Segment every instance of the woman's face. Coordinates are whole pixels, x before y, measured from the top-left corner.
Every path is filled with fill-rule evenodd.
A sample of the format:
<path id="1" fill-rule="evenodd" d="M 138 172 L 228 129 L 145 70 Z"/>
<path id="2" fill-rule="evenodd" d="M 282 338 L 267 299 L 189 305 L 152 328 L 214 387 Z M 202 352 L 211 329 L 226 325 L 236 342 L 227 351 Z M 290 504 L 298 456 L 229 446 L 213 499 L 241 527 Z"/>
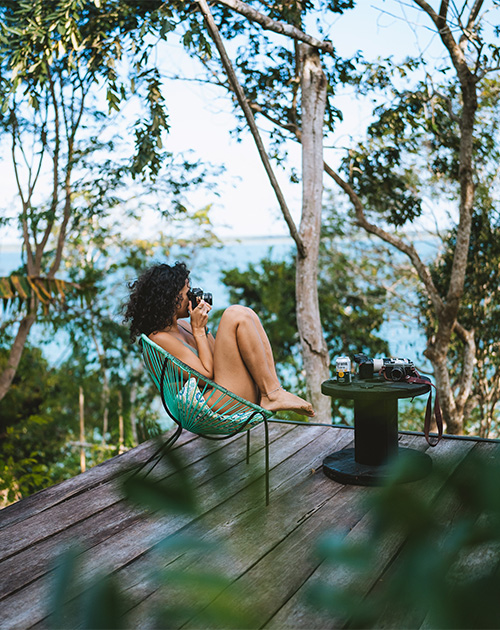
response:
<path id="1" fill-rule="evenodd" d="M 181 291 L 179 295 L 180 295 L 180 300 L 177 309 L 176 314 L 177 318 L 182 318 L 189 317 L 188 302 L 189 304 L 188 291 L 190 290 L 190 286 L 189 279 L 186 279 L 185 285 Z"/>

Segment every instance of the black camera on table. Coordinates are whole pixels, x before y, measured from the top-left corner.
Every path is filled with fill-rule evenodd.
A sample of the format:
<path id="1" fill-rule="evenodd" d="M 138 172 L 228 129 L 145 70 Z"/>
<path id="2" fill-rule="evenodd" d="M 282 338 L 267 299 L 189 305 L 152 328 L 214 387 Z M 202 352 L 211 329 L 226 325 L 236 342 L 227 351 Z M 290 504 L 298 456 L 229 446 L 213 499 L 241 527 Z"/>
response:
<path id="1" fill-rule="evenodd" d="M 401 381 L 405 381 L 407 376 L 415 375 L 415 365 L 411 360 L 404 358 L 390 358 L 372 359 L 363 354 L 358 354 L 354 356 L 355 362 L 359 364 L 358 373 L 359 379 L 370 379 L 379 374 L 383 375 L 387 380 L 396 382 Z"/>
<path id="2" fill-rule="evenodd" d="M 213 297 L 211 293 L 206 293 L 200 288 L 191 288 L 187 294 L 189 299 L 193 310 L 198 306 L 198 299 L 203 300 L 210 305 L 214 304 L 213 303 Z"/>

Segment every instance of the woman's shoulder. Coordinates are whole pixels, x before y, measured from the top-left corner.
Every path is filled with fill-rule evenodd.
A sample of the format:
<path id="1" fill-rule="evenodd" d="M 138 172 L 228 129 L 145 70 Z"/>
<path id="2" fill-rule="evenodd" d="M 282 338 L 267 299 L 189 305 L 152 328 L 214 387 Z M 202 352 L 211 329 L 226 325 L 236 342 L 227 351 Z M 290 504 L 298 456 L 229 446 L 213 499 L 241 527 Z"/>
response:
<path id="1" fill-rule="evenodd" d="M 159 331 L 148 334 L 149 339 L 175 356 L 179 358 L 179 353 L 183 353 L 184 346 L 189 345 L 175 334 L 170 331 Z M 192 334 L 190 326 L 188 331 Z"/>
<path id="2" fill-rule="evenodd" d="M 148 334 L 148 338 L 158 345 L 168 350 L 171 345 L 173 340 L 175 339 L 171 333 L 166 331 L 159 331 Z"/>

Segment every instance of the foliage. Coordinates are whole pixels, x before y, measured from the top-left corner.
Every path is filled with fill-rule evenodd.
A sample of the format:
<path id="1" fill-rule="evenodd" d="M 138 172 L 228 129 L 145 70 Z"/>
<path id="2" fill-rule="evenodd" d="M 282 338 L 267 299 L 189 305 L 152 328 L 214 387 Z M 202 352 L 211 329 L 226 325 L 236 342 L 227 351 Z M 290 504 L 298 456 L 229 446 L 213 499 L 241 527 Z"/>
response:
<path id="1" fill-rule="evenodd" d="M 128 448 L 157 434 L 161 430 L 157 424 L 158 416 L 153 404 L 155 394 L 148 382 L 139 380 L 139 391 L 135 399 L 131 401 L 126 385 L 124 369 L 121 379 L 110 378 L 108 431 L 104 442 L 102 432 L 102 376 L 98 366 L 93 366 L 85 350 L 71 354 L 64 362 L 57 366 L 50 366 L 38 348 L 28 347 L 21 361 L 18 372 L 7 395 L 0 403 L 0 466 L 3 472 L 0 490 L 6 504 L 27 497 L 35 492 L 76 475 L 80 472 L 79 389 L 81 385 L 84 395 L 85 439 L 86 466 L 91 467 L 119 453 L 119 427 L 120 398 L 123 402 L 121 411 L 124 418 L 124 447 Z M 135 413 L 135 437 L 131 424 L 131 415 Z"/>
<path id="2" fill-rule="evenodd" d="M 121 322 L 120 306 L 126 295 L 126 283 L 154 260 L 170 258 L 176 250 L 188 258 L 193 251 L 215 242 L 207 208 L 191 212 L 185 209 L 177 222 L 171 218 L 164 221 L 167 230 L 155 241 L 127 239 L 120 234 L 121 224 L 97 224 L 95 231 L 84 230 L 69 239 L 64 263 L 68 279 L 77 280 L 81 290 L 75 295 L 68 294 L 63 308 L 39 314 L 36 332 L 41 348 L 30 348 L 21 360 L 18 373 L 8 394 L 0 403 L 0 458 L 10 470 L 2 476 L 4 489 L 9 493 L 9 503 L 80 472 L 79 449 L 79 387 L 83 387 L 85 419 L 85 448 L 87 467 L 93 466 L 118 453 L 120 448 L 132 447 L 164 430 L 159 421 L 163 418 L 154 386 L 144 369 L 139 348 L 130 342 L 128 329 Z M 12 342 L 6 326 L 0 369 L 5 366 L 8 345 Z M 119 415 L 123 418 L 124 445 L 120 445 Z M 188 225 L 193 233 L 190 241 L 180 237 Z M 42 347 L 49 345 L 50 363 L 42 357 Z M 55 360 L 56 349 L 61 358 Z"/>
<path id="3" fill-rule="evenodd" d="M 162 150 L 161 136 L 168 128 L 165 104 L 160 92 L 157 71 L 148 65 L 149 44 L 144 41 L 148 33 L 162 25 L 150 19 L 161 3 L 149 2 L 120 3 L 112 1 L 56 0 L 49 2 L 0 3 L 0 62 L 3 80 L 1 129 L 10 139 L 20 204 L 19 221 L 24 240 L 29 275 L 53 276 L 58 269 L 66 239 L 74 231 L 80 230 L 96 217 L 101 217 L 119 202 L 118 189 L 124 187 L 127 173 L 135 176 L 148 172 L 153 178 L 158 176 L 161 164 L 173 157 Z M 140 108 L 139 121 L 135 127 L 136 155 L 111 161 L 108 154 L 118 148 L 106 128 L 115 118 L 105 116 L 105 111 L 118 112 L 120 104 L 134 97 L 147 107 Z M 129 62 L 130 74 L 124 72 L 124 58 Z M 105 87 L 106 103 L 102 102 L 100 94 Z M 47 191 L 41 192 L 46 177 L 48 181 Z"/>
<path id="4" fill-rule="evenodd" d="M 408 627 L 419 627 L 424 619 L 430 628 L 497 628 L 500 620 L 495 594 L 500 586 L 496 557 L 499 544 L 500 506 L 497 489 L 500 478 L 500 460 L 497 448 L 490 457 L 471 454 L 450 478 L 443 488 L 444 482 L 456 465 L 452 460 L 435 469 L 431 476 L 425 480 L 425 490 L 400 482 L 414 465 L 401 457 L 388 484 L 368 499 L 373 520 L 364 536 L 357 540 L 350 540 L 351 536 L 333 532 L 318 543 L 318 552 L 330 568 L 337 568 L 340 574 L 346 570 L 354 577 L 347 581 L 317 583 L 310 591 L 310 603 L 331 615 L 339 624 L 349 620 L 349 627 L 374 628 L 398 623 Z M 387 567 L 383 577 L 371 591 L 369 597 L 365 597 L 366 590 L 380 572 L 384 549 L 404 539 L 404 544 L 393 566 Z"/>
<path id="5" fill-rule="evenodd" d="M 126 50 L 138 88 L 149 80 L 141 74 L 149 69 L 147 59 L 140 56 L 149 49 L 144 40 L 148 29 L 141 33 L 138 25 L 154 8 L 151 3 L 90 2 L 83 0 L 11 1 L 0 2 L 0 131 L 9 142 L 13 174 L 17 189 L 17 226 L 22 237 L 25 267 L 18 274 L 29 278 L 40 277 L 51 281 L 60 270 L 68 239 L 109 212 L 118 202 L 114 185 L 130 171 L 130 165 L 100 159 L 104 150 L 114 150 L 114 142 L 105 138 L 106 106 L 108 113 L 119 110 L 119 104 L 129 96 L 119 67 Z M 24 318 L 20 320 L 8 367 L 0 373 L 0 399 L 7 393 L 35 318 L 32 299 L 26 310 L 26 300 L 19 305 Z M 152 171 L 157 172 L 159 144 L 167 122 L 163 104 L 150 90 L 144 99 L 152 117 L 152 127 L 146 130 L 153 140 L 154 151 L 149 150 L 147 161 L 153 164 Z M 85 194 L 95 181 L 100 181 L 95 188 L 103 194 L 98 204 L 92 202 L 95 196 Z M 86 168 L 91 155 L 95 165 L 102 165 L 94 182 L 90 181 L 95 172 Z M 105 104 L 101 99 L 102 90 L 106 94 Z M 45 311 L 51 302 L 45 302 Z"/>
<path id="6" fill-rule="evenodd" d="M 222 36 L 226 39 L 235 41 L 236 49 L 233 61 L 247 98 L 257 121 L 267 128 L 271 122 L 271 140 L 270 155 L 284 168 L 287 152 L 286 141 L 300 137 L 301 129 L 300 74 L 297 42 L 289 38 L 278 38 L 274 34 L 256 27 L 251 21 L 242 20 L 239 15 L 215 4 L 212 10 Z M 268 3 L 264 9 L 259 2 L 248 2 L 258 11 L 263 12 L 273 19 L 291 24 L 305 30 L 305 24 L 310 24 L 315 18 L 320 35 L 325 35 L 322 25 L 324 13 L 330 11 L 340 14 L 354 7 L 354 2 L 331 3 L 321 0 L 317 2 Z M 322 64 L 328 83 L 325 116 L 325 131 L 332 131 L 343 118 L 342 112 L 334 105 L 337 88 L 356 73 L 355 60 L 345 59 L 335 54 L 322 56 Z M 217 56 L 207 58 L 198 54 L 211 76 L 216 76 L 218 85 L 230 89 L 222 71 Z M 245 127 L 241 112 L 235 111 L 238 120 L 237 133 L 241 133 Z M 193 50 L 193 56 L 198 52 Z"/>
<path id="7" fill-rule="evenodd" d="M 468 414 L 467 431 L 485 437 L 498 437 L 500 433 L 498 422 L 498 403 L 500 399 L 500 350 L 499 341 L 500 321 L 498 316 L 500 276 L 500 224 L 498 212 L 488 190 L 480 189 L 478 193 L 478 208 L 473 217 L 463 302 L 459 315 L 459 322 L 468 329 L 474 331 L 476 347 L 472 398 Z M 448 285 L 450 275 L 457 231 L 453 230 L 446 238 L 442 255 L 431 268 L 435 284 L 442 290 Z M 455 333 L 450 352 L 450 356 L 455 387 L 465 362 L 471 360 L 464 355 L 461 341 Z M 423 299 L 422 306 L 427 317 L 428 335 L 435 334 L 435 322 Z"/>
<path id="8" fill-rule="evenodd" d="M 322 241 L 318 282 L 323 328 L 331 356 L 364 352 L 371 354 L 387 352 L 387 343 L 376 335 L 384 320 L 385 291 L 373 282 L 377 275 L 377 265 L 365 257 L 355 259 L 342 246 L 342 242 L 330 237 Z M 230 301 L 243 303 L 255 309 L 269 335 L 277 363 L 294 365 L 298 355 L 298 335 L 295 323 L 295 301 L 294 294 L 295 264 L 293 259 L 277 262 L 268 257 L 255 264 L 250 264 L 244 272 L 236 268 L 223 272 L 222 281 L 230 288 Z"/>
<path id="9" fill-rule="evenodd" d="M 53 483 L 51 469 L 55 471 L 60 460 L 66 436 L 66 430 L 54 408 L 53 403 L 57 378 L 55 373 L 49 367 L 40 350 L 36 348 L 28 348 L 23 362 L 7 398 L 0 401 L 0 475 L 0 491 L 9 503 L 32 493 Z M 0 351 L 0 366 L 6 360 L 5 351 Z"/>
<path id="10" fill-rule="evenodd" d="M 499 11 L 497 4 L 487 8 L 477 2 L 472 9 L 465 1 L 460 8 L 442 2 L 439 17 L 428 3 L 416 2 L 415 12 L 423 12 L 439 35 L 443 56 L 433 58 L 423 53 L 417 58 L 397 65 L 385 60 L 365 66 L 370 86 L 377 87 L 376 105 L 366 139 L 359 147 L 350 150 L 343 163 L 344 179 L 341 185 L 350 197 L 358 223 L 407 254 L 418 275 L 431 324 L 426 326 L 427 338 L 426 356 L 432 363 L 448 433 L 461 433 L 476 400 L 469 395 L 478 387 L 471 367 L 475 360 L 474 330 L 461 321 L 460 314 L 467 310 L 465 284 L 475 283 L 476 265 L 466 265 L 473 215 L 484 211 L 485 192 L 498 186 L 498 54 L 498 31 L 482 28 L 485 10 Z M 420 218 L 427 205 L 435 214 L 428 217 L 442 229 L 452 264 L 439 282 L 412 241 L 410 235 L 394 229 Z M 459 338 L 465 358 L 458 362 L 453 344 L 457 345 Z M 463 20 L 468 21 L 467 34 L 456 35 L 455 25 L 461 28 Z M 394 191 L 394 198 L 401 207 L 395 207 L 387 188 L 388 182 Z M 403 188 L 396 184 L 399 177 Z M 428 221 L 418 224 L 427 227 Z"/>
<path id="11" fill-rule="evenodd" d="M 343 114 L 336 107 L 335 97 L 344 84 L 350 84 L 374 103 L 373 115 L 364 140 L 341 149 L 345 156 L 338 173 L 328 166 L 327 171 L 348 195 L 353 205 L 356 222 L 409 255 L 439 320 L 440 334 L 428 338 L 427 357 L 432 360 L 444 404 L 443 411 L 450 430 L 457 433 L 462 429 L 464 408 L 462 401 L 468 390 L 467 373 L 460 375 L 464 387 L 458 392 L 449 390 L 447 368 L 453 369 L 453 360 L 447 361 L 450 323 L 456 317 L 454 296 L 448 304 L 448 290 L 436 295 L 429 279 L 426 261 L 418 260 L 418 249 L 412 245 L 411 236 L 400 230 L 428 218 L 428 208 L 449 218 L 448 225 L 457 225 L 460 235 L 457 261 L 463 260 L 461 248 L 467 237 L 471 210 L 468 205 L 474 194 L 474 186 L 498 185 L 490 177 L 497 173 L 498 117 L 498 30 L 486 24 L 486 11 L 498 16 L 498 3 L 486 7 L 481 3 L 442 4 L 438 16 L 429 3 L 400 3 L 402 20 L 420 25 L 414 29 L 435 28 L 442 54 L 428 54 L 429 49 L 421 45 L 421 32 L 416 30 L 422 52 L 415 58 L 366 61 L 361 52 L 349 59 L 323 54 L 321 60 L 328 84 L 328 100 L 324 124 L 325 133 L 329 134 L 328 146 L 339 147 L 333 133 Z M 231 42 L 232 57 L 250 107 L 272 139 L 271 156 L 281 165 L 286 166 L 287 140 L 301 140 L 300 81 L 299 45 L 290 39 L 278 37 L 224 6 L 214 2 L 212 12 L 223 37 Z M 304 29 L 311 28 L 315 16 L 324 16 L 325 10 L 342 12 L 353 7 L 349 2 L 333 6 L 319 1 L 303 3 L 244 3 L 267 17 Z M 232 92 L 216 56 L 211 56 L 198 23 L 193 38 L 188 39 L 191 53 L 198 56 L 207 69 L 206 79 Z M 462 283 L 462 268 L 458 263 L 454 268 L 454 282 Z M 457 206 L 461 215 L 458 222 L 449 210 Z M 197 18 L 193 13 L 184 26 L 190 29 Z M 317 19 L 317 29 L 324 38 L 326 30 Z M 299 180 L 292 168 L 289 173 L 293 182 Z M 242 132 L 244 126 L 240 117 L 236 132 Z M 425 28 L 421 23 L 422 16 L 427 21 Z M 438 308 L 443 300 L 448 307 Z"/>
<path id="12" fill-rule="evenodd" d="M 423 214 L 423 196 L 439 198 L 440 193 L 451 199 L 458 193 L 460 137 L 459 112 L 453 110 L 460 91 L 457 79 L 450 78 L 447 71 L 431 74 L 427 63 L 421 58 L 409 58 L 397 64 L 392 59 L 382 59 L 375 63 L 362 62 L 363 71 L 353 79 L 360 92 L 365 93 L 369 86 L 377 93 L 379 104 L 373 109 L 373 119 L 367 129 L 367 139 L 351 150 L 344 157 L 342 169 L 366 207 L 368 215 L 376 213 L 389 223 L 397 227 L 413 222 Z M 490 179 L 495 170 L 498 157 L 498 129 L 499 121 L 496 110 L 499 89 L 497 80 L 484 77 L 479 94 L 480 99 L 474 143 L 475 174 L 479 181 L 492 183 Z"/>
<path id="13" fill-rule="evenodd" d="M 70 251 L 84 241 L 102 250 L 105 246 L 120 247 L 119 233 L 126 218 L 135 219 L 144 215 L 146 208 L 158 210 L 163 217 L 180 217 L 186 227 L 192 221 L 209 226 L 208 209 L 189 210 L 186 195 L 196 186 L 210 187 L 206 166 L 183 155 L 174 155 L 163 148 L 163 138 L 168 128 L 168 117 L 159 74 L 150 54 L 157 37 L 172 29 L 167 16 L 157 11 L 163 3 L 77 0 L 0 2 L 0 73 L 2 84 L 0 99 L 0 131 L 11 145 L 12 168 L 17 189 L 17 206 L 9 206 L 7 220 L 15 220 L 23 241 L 23 264 L 12 277 L 0 281 L 0 296 L 10 305 L 11 330 L 17 329 L 8 368 L 0 373 L 0 399 L 7 393 L 35 318 L 55 325 L 67 320 L 77 307 L 74 293 L 79 292 L 81 313 L 94 298 L 97 290 L 87 264 L 88 250 L 78 259 L 73 257 L 74 269 L 69 269 Z M 62 310 L 51 307 L 60 304 L 63 294 L 68 294 Z M 209 229 L 205 231 L 207 243 L 210 238 Z"/>
<path id="14" fill-rule="evenodd" d="M 370 145 L 366 146 L 360 145 L 356 151 L 352 150 L 345 162 L 345 167 L 349 175 L 349 183 L 355 188 L 367 207 L 372 211 L 379 211 L 387 221 L 393 225 L 399 227 L 412 222 L 422 214 L 422 201 L 417 192 L 419 188 L 415 172 L 409 167 L 401 167 L 402 157 L 402 148 L 395 146 L 383 146 L 379 148 Z"/>

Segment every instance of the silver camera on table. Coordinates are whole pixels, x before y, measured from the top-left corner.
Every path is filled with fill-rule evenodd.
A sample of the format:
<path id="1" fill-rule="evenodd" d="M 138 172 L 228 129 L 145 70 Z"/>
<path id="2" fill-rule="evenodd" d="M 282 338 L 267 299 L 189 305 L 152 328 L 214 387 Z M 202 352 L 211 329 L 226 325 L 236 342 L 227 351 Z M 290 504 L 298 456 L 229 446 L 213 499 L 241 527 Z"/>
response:
<path id="1" fill-rule="evenodd" d="M 358 363 L 358 377 L 361 379 L 370 379 L 379 374 L 383 375 L 387 380 L 396 382 L 401 381 L 405 381 L 407 377 L 415 374 L 415 365 L 410 359 L 404 358 L 386 358 L 376 359 L 370 358 L 363 354 L 358 354 L 354 356 L 355 363 Z"/>

